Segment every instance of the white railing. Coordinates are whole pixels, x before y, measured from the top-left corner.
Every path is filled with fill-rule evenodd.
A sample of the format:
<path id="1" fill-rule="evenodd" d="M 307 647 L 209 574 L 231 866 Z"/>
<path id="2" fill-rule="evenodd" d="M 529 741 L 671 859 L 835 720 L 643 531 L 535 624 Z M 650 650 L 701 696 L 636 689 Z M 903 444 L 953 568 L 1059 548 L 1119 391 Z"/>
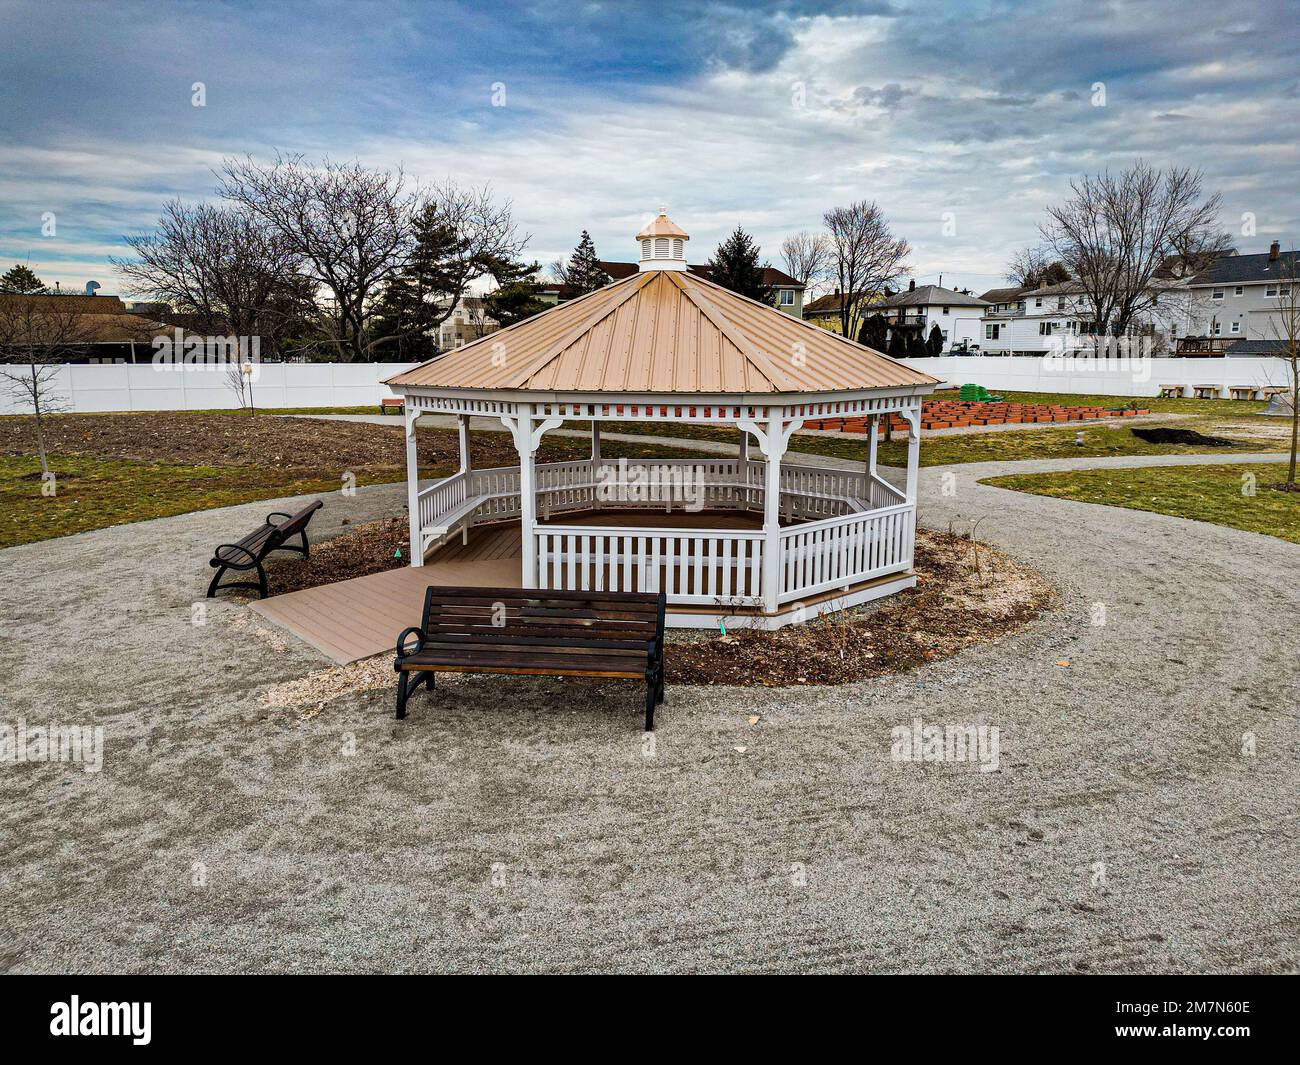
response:
<path id="1" fill-rule="evenodd" d="M 763 534 L 759 532 L 636 528 L 610 528 L 551 525 L 535 529 L 536 563 L 536 587 L 578 590 L 664 592 L 673 604 L 740 605 L 761 603 Z"/>
<path id="2" fill-rule="evenodd" d="M 426 529 L 440 527 L 445 517 L 465 504 L 470 495 L 470 481 L 465 473 L 461 472 L 438 482 L 431 486 L 420 491 L 418 495 L 418 503 L 421 528 Z"/>
<path id="3" fill-rule="evenodd" d="M 906 502 L 906 496 L 904 492 L 877 475 L 873 475 L 868 486 L 866 498 L 870 505 L 870 509 L 875 510 L 900 504 Z"/>
<path id="4" fill-rule="evenodd" d="M 912 561 L 911 550 L 915 513 L 914 504 L 902 504 L 891 508 L 802 525 L 782 531 L 779 538 L 781 554 L 781 590 L 778 596 L 779 603 L 837 588 L 842 588 L 873 577 L 910 568 Z"/>

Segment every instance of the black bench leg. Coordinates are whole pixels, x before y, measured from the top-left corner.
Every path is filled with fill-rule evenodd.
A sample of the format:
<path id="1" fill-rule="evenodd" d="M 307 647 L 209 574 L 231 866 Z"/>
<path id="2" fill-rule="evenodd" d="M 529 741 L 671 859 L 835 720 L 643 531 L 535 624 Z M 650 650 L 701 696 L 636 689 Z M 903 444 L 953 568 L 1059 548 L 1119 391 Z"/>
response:
<path id="1" fill-rule="evenodd" d="M 645 731 L 653 731 L 654 725 L 654 710 L 657 700 L 657 689 L 655 680 L 652 677 L 647 684 L 645 715 Z"/>
<path id="2" fill-rule="evenodd" d="M 406 718 L 406 705 L 409 698 L 422 684 L 431 690 L 435 688 L 436 673 L 432 671 L 420 671 L 414 680 L 410 681 L 411 671 L 398 671 L 399 680 L 397 695 L 396 718 L 400 720 Z"/>
<path id="3" fill-rule="evenodd" d="M 409 695 L 408 686 L 408 674 L 404 671 L 399 671 L 398 676 L 398 683 L 396 709 L 396 718 L 399 720 L 406 718 L 406 703 Z"/>
<path id="4" fill-rule="evenodd" d="M 260 560 L 257 565 L 257 569 L 259 580 L 259 597 L 263 599 L 268 596 L 268 584 L 267 575 Z"/>
<path id="5" fill-rule="evenodd" d="M 209 585 L 206 598 L 213 598 L 215 597 L 220 579 L 226 571 L 227 567 L 221 565 L 217 570 Z"/>
<path id="6" fill-rule="evenodd" d="M 661 663 L 658 673 L 657 692 L 657 703 L 662 704 L 665 700 L 664 687 L 665 689 L 665 671 Z"/>

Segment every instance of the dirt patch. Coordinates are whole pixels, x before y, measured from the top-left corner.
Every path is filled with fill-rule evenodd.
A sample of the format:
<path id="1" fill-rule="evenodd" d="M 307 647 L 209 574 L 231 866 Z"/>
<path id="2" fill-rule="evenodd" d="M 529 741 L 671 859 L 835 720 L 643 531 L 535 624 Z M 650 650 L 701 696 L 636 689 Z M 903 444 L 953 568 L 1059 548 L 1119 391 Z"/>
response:
<path id="1" fill-rule="evenodd" d="M 1051 588 L 1039 574 L 1005 555 L 963 536 L 918 531 L 915 554 L 917 587 L 869 607 L 829 614 L 803 625 L 793 625 L 774 632 L 745 629 L 703 638 L 675 640 L 667 656 L 669 683 L 789 686 L 811 684 L 836 684 L 908 670 L 1017 630 L 1040 613 L 1052 600 Z"/>
<path id="2" fill-rule="evenodd" d="M 1133 435 L 1149 443 L 1158 444 L 1177 444 L 1220 447 L 1236 447 L 1233 441 L 1219 437 L 1208 436 L 1191 429 L 1168 427 L 1153 427 L 1151 428 L 1131 428 Z"/>
<path id="3" fill-rule="evenodd" d="M 46 449 L 52 453 L 112 459 L 208 466 L 252 466 L 281 469 L 344 469 L 356 471 L 405 468 L 405 445 L 400 420 L 391 425 L 264 415 L 251 416 L 181 412 L 157 413 L 53 416 L 45 420 Z M 422 430 L 418 432 L 420 464 L 427 467 L 454 465 L 458 460 L 456 432 L 447 430 Z M 507 433 L 474 433 L 473 462 L 480 468 L 518 464 L 517 456 Z M 34 452 L 34 419 L 29 417 L 0 418 L 0 454 L 23 457 Z"/>

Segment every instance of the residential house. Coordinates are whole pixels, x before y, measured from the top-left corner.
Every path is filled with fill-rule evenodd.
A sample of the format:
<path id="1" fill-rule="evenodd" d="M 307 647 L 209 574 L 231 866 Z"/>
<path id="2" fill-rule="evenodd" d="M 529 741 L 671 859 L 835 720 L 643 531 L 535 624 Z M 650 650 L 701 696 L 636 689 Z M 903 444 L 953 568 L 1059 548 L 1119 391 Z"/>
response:
<path id="1" fill-rule="evenodd" d="M 1287 305 L 1291 283 L 1298 270 L 1296 251 L 1281 253 L 1279 241 L 1273 241 L 1268 253 L 1221 256 L 1207 269 L 1191 278 L 1187 284 L 1192 297 L 1184 320 L 1178 324 L 1178 353 L 1184 355 L 1255 354 L 1254 347 L 1239 346 L 1238 341 L 1275 341 L 1286 336 L 1280 313 Z"/>
<path id="2" fill-rule="evenodd" d="M 456 302 L 449 317 L 440 324 L 438 331 L 438 346 L 441 351 L 453 350 L 499 329 L 499 323 L 486 313 L 484 299 L 474 296 L 465 296 Z"/>
<path id="3" fill-rule="evenodd" d="M 0 294 L 0 354 L 18 358 L 32 344 L 47 343 L 58 346 L 57 361 L 85 363 L 148 362 L 153 356 L 152 338 L 167 332 L 167 327 L 153 318 L 131 313 L 117 295 L 56 293 Z"/>
<path id="4" fill-rule="evenodd" d="M 1078 345 L 1079 339 L 1095 335 L 1091 305 L 1083 285 L 1073 280 L 1060 283 L 1001 288 L 986 291 L 980 298 L 987 304 L 981 317 L 982 335 L 978 342 L 982 353 L 988 355 L 1044 355 L 1053 350 Z M 1152 321 L 1131 327 L 1127 335 L 1159 337 L 1162 342 L 1171 329 L 1170 311 L 1163 309 L 1149 316 Z M 1184 287 L 1186 282 L 1162 281 L 1158 284 L 1172 287 Z M 1161 343 L 1152 354 L 1160 354 Z"/>
<path id="5" fill-rule="evenodd" d="M 932 328 L 937 325 L 943 337 L 945 351 L 959 345 L 979 343 L 982 336 L 982 314 L 988 305 L 986 300 L 963 290 L 953 290 L 934 285 L 917 286 L 913 280 L 908 289 L 888 297 L 880 303 L 891 329 L 918 330 L 922 339 L 928 339 Z"/>

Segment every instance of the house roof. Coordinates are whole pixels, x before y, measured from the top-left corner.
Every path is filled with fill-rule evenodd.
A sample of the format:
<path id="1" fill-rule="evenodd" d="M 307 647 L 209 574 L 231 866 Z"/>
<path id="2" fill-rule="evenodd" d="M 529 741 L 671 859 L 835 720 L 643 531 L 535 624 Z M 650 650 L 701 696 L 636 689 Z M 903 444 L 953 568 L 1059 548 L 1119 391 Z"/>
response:
<path id="1" fill-rule="evenodd" d="M 854 300 L 866 298 L 869 306 L 882 306 L 882 301 L 874 297 L 868 297 L 855 293 L 847 297 L 843 293 L 836 292 L 821 296 L 804 305 L 804 312 L 806 316 L 837 315 L 846 299 Z"/>
<path id="2" fill-rule="evenodd" d="M 1016 302 L 1031 290 L 1022 285 L 992 289 L 982 294 L 980 298 L 984 301 L 991 304 L 1002 304 Z"/>
<path id="3" fill-rule="evenodd" d="M 886 299 L 883 304 L 890 307 L 944 305 L 983 307 L 988 301 L 981 298 L 934 285 L 923 285 L 912 289 L 900 292 Z"/>
<path id="4" fill-rule="evenodd" d="M 1287 280 L 1300 271 L 1300 262 L 1295 251 L 1280 253 L 1277 260 L 1271 260 L 1269 253 L 1223 256 L 1216 260 L 1212 266 L 1192 278 L 1188 284 L 1195 286 L 1246 283 L 1262 283 L 1281 279 Z"/>
<path id="5" fill-rule="evenodd" d="M 1271 340 L 1240 340 L 1225 348 L 1225 354 L 1235 356 L 1265 356 L 1284 355 L 1288 349 L 1288 341 L 1273 339 Z"/>
<path id="6" fill-rule="evenodd" d="M 928 388 L 939 381 L 884 355 L 685 271 L 645 271 L 556 307 L 388 379 L 393 386 L 590 393 L 744 394 L 855 391 L 890 388 Z"/>
<path id="7" fill-rule="evenodd" d="M 804 285 L 783 271 L 769 266 L 763 268 L 763 284 L 772 287 L 791 287 L 803 289 Z M 614 280 L 621 280 L 640 271 L 639 265 L 633 262 L 599 261 L 598 265 Z M 696 275 L 708 278 L 711 274 L 711 269 L 707 264 L 701 265 L 688 265 L 688 270 Z"/>
<path id="8" fill-rule="evenodd" d="M 30 331 L 61 338 L 71 344 L 146 342 L 164 328 L 161 323 L 140 315 L 128 313 L 119 297 L 42 294 L 18 294 L 0 293 L 0 313 L 22 315 L 22 320 L 31 322 Z"/>

